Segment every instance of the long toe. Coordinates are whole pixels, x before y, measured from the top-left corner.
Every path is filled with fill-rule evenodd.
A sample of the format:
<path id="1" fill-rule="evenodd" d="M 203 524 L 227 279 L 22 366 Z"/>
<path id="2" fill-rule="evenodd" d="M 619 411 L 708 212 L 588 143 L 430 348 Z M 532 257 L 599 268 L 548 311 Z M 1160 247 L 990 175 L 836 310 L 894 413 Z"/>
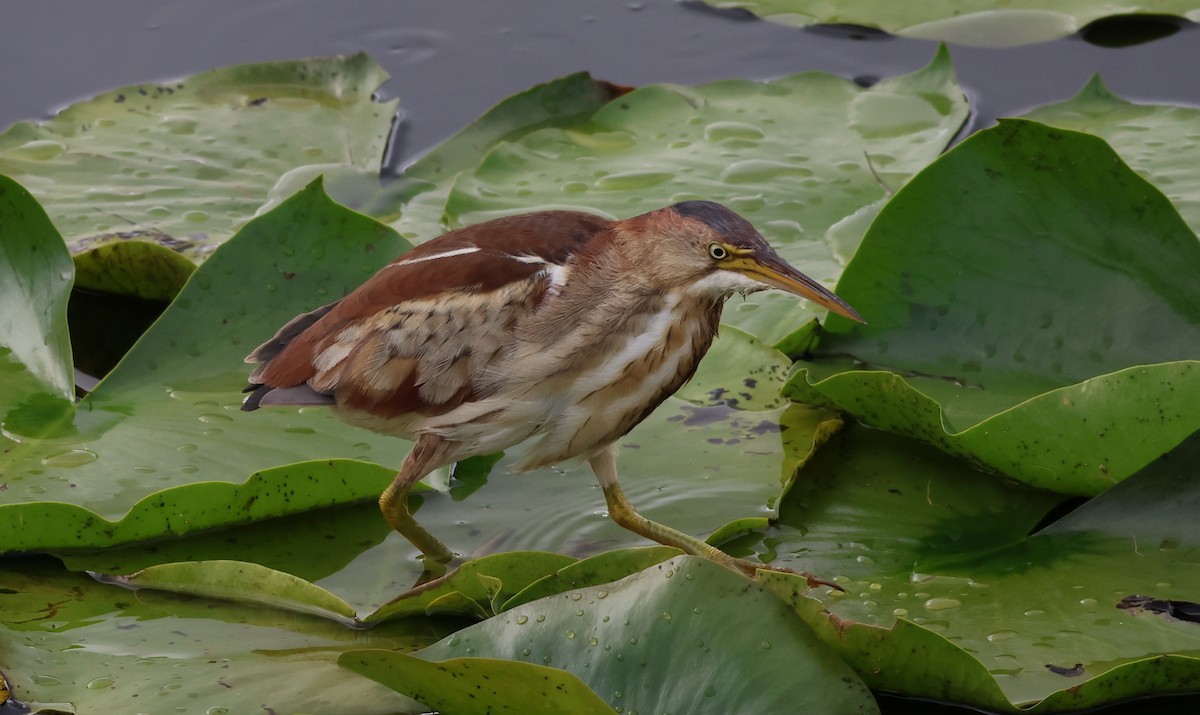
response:
<path id="1" fill-rule="evenodd" d="M 801 572 L 782 566 L 752 561 L 747 559 L 732 557 L 716 560 L 723 565 L 751 578 L 755 578 L 759 570 L 763 570 L 797 575 L 805 578 L 809 590 L 824 586 L 844 592 L 843 588 L 834 582 L 825 580 L 807 572 Z"/>

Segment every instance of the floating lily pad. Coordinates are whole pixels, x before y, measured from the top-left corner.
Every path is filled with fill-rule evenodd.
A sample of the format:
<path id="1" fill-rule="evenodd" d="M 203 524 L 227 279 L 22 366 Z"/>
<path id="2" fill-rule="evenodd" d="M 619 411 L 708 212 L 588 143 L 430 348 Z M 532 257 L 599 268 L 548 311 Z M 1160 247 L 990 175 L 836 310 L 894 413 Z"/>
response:
<path id="1" fill-rule="evenodd" d="M 0 171 L 22 182 L 42 203 L 75 254 L 110 247 L 86 258 L 78 285 L 102 291 L 171 296 L 181 285 L 179 272 L 191 270 L 172 253 L 199 262 L 254 214 L 281 176 L 304 165 L 322 165 L 325 172 L 345 167 L 377 176 L 395 113 L 396 102 L 376 103 L 371 96 L 388 76 L 370 57 L 362 55 L 243 65 L 215 70 L 170 83 L 140 85 L 113 90 L 70 107 L 45 123 L 19 122 L 0 134 Z M 132 250 L 114 248 L 129 241 L 145 245 Z"/>
<path id="2" fill-rule="evenodd" d="M 911 181 L 880 213 L 839 285 L 839 293 L 870 321 L 864 327 L 832 316 L 809 359 L 801 361 L 785 392 L 794 399 L 844 409 L 869 424 L 919 438 L 980 465 L 1037 486 L 1083 495 L 1098 493 L 1163 454 L 1200 427 L 1200 363 L 1195 360 L 1200 339 L 1200 285 L 1191 278 L 1200 273 L 1200 244 L 1165 197 L 1124 165 L 1108 146 L 1095 137 L 1010 119 L 968 139 Z"/>
<path id="3" fill-rule="evenodd" d="M 614 583 L 575 590 L 526 604 L 463 630 L 420 652 L 418 657 L 436 663 L 462 663 L 466 656 L 547 665 L 572 673 L 611 706 L 625 712 L 772 712 L 817 711 L 830 714 L 877 712 L 872 696 L 855 676 L 792 615 L 788 608 L 762 587 L 714 563 L 694 557 L 678 557 Z M 398 671 L 385 682 L 409 694 L 428 694 L 430 687 L 468 689 L 485 684 L 478 673 L 434 684 L 412 679 L 414 673 Z M 344 654 L 338 662 L 361 672 L 371 663 L 383 665 L 390 656 L 373 651 Z"/>
<path id="4" fill-rule="evenodd" d="M 378 505 L 372 501 L 354 505 L 312 510 L 288 516 L 258 519 L 252 523 L 206 531 L 184 537 L 101 549 L 57 551 L 53 553 L 71 570 L 113 575 L 126 575 L 158 565 L 185 562 L 193 563 L 226 560 L 250 562 L 313 582 L 322 581 L 344 570 L 361 553 L 377 546 L 393 533 L 391 526 L 379 516 Z M 382 487 L 391 477 L 391 471 L 375 467 Z M 232 497 L 229 502 L 243 504 L 255 495 L 251 495 L 240 501 Z M 393 584 L 389 595 L 403 588 L 404 584 Z M 412 576 L 398 568 L 398 579 Z M 422 484 L 414 488 L 418 494 L 427 491 Z M 361 580 L 357 590 L 368 590 Z M 370 479 L 365 472 L 359 478 Z"/>
<path id="5" fill-rule="evenodd" d="M 487 152 L 498 144 L 518 140 L 526 134 L 548 126 L 567 129 L 582 123 L 606 103 L 630 89 L 592 78 L 589 74 L 580 72 L 542 84 L 503 100 L 469 125 L 406 167 L 401 176 L 364 208 L 366 212 L 386 220 L 406 238 L 418 243 L 434 237 L 450 228 L 445 216 L 445 203 L 455 180 L 461 173 L 473 169 Z"/>
<path id="6" fill-rule="evenodd" d="M 453 226 L 538 208 L 584 209 L 615 217 L 631 216 L 680 200 L 707 199 L 725 203 L 751 221 L 791 263 L 821 282 L 834 283 L 841 271 L 849 239 L 830 245 L 824 238 L 830 227 L 889 194 L 940 153 L 966 119 L 967 106 L 947 53 L 941 50 L 926 69 L 867 88 L 821 72 L 799 74 L 764 83 L 732 80 L 690 88 L 659 84 L 639 88 L 603 106 L 586 124 L 573 128 L 546 128 L 496 146 L 473 171 L 461 173 L 446 203 L 446 215 Z M 774 345 L 819 311 L 792 296 L 767 291 L 727 306 L 724 320 Z"/>
<path id="7" fill-rule="evenodd" d="M 1073 34 L 1095 20 L 1120 15 L 1154 14 L 1174 15 L 1200 22 L 1200 4 L 1193 0 L 1161 0 L 1157 2 L 1102 2 L 1094 0 L 939 0 L 920 2 L 898 3 L 887 0 L 853 0 L 831 3 L 824 0 L 704 0 L 717 8 L 742 8 L 771 21 L 789 25 L 847 24 L 880 29 L 897 36 L 947 42 L 980 47 L 1012 47 L 1057 39 Z"/>
<path id="8" fill-rule="evenodd" d="M 1001 483 L 919 443 L 854 427 L 831 441 L 801 473 L 798 484 L 782 503 L 780 525 L 745 541 L 781 562 L 835 577 L 846 593 L 822 590 L 815 601 L 803 595 L 804 581 L 787 575 L 763 574 L 766 583 L 794 604 L 799 614 L 875 688 L 970 705 L 998 712 L 1065 712 L 1144 695 L 1195 692 L 1200 670 L 1200 629 L 1196 624 L 1143 610 L 1122 607 L 1122 601 L 1135 593 L 1185 601 L 1200 591 L 1200 553 L 1193 513 L 1200 495 L 1200 437 L 1195 437 L 1121 484 L 1032 536 L 1024 536 L 1054 502 L 1053 495 Z"/>
<path id="9" fill-rule="evenodd" d="M 132 233 L 128 240 L 100 242 L 93 248 L 75 255 L 76 286 L 108 293 L 154 301 L 169 301 L 177 294 L 195 268 L 194 263 L 184 254 L 164 249 L 164 245 L 155 241 L 165 237 L 158 234 L 142 235 L 135 239 Z"/>
<path id="10" fill-rule="evenodd" d="M 1134 104 L 1112 93 L 1096 75 L 1076 96 L 1067 101 L 1040 107 L 1026 114 L 1025 118 L 1045 124 L 1096 135 L 1104 139 L 1128 165 L 1166 195 L 1195 232 L 1200 232 L 1200 174 L 1194 168 L 1200 164 L 1200 135 L 1196 128 L 1200 120 L 1200 108 L 1161 104 Z"/>

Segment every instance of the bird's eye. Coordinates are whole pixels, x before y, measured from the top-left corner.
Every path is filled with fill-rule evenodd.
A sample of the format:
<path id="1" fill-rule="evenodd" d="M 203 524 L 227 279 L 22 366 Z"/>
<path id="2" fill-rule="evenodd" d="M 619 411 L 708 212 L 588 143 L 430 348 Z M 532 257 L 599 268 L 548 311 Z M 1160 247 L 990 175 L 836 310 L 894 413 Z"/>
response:
<path id="1" fill-rule="evenodd" d="M 708 252 L 711 258 L 715 260 L 724 260 L 729 256 L 729 252 L 727 248 L 719 243 L 714 242 L 708 245 Z"/>

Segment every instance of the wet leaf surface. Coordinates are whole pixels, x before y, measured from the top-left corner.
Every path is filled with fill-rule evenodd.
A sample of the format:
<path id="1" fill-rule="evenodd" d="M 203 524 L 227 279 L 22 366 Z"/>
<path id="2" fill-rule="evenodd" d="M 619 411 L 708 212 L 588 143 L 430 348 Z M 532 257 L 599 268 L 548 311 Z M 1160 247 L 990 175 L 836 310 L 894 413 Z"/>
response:
<path id="1" fill-rule="evenodd" d="M 378 174 L 397 103 L 376 103 L 371 95 L 388 76 L 370 57 L 360 54 L 352 56 L 244 65 L 215 70 L 165 84 L 148 84 L 116 89 L 70 107 L 44 123 L 19 122 L 0 134 L 0 172 L 22 182 L 43 204 L 75 254 L 83 253 L 79 285 L 96 290 L 157 297 L 173 296 L 191 268 L 179 256 L 199 262 L 257 211 L 281 176 L 305 166 L 321 165 L 308 173 L 350 171 Z"/>
<path id="2" fill-rule="evenodd" d="M 845 593 L 822 589 L 816 601 L 802 596 L 803 581 L 782 573 L 762 577 L 875 688 L 1006 712 L 1040 703 L 1037 712 L 1063 712 L 1142 695 L 1192 691 L 1200 670 L 1200 630 L 1192 623 L 1120 606 L 1132 594 L 1152 593 L 1161 599 L 1186 599 L 1200 592 L 1198 535 L 1193 518 L 1200 480 L 1196 465 L 1200 441 L 1196 437 L 1116 487 L 1040 531 L 1026 536 L 1057 497 L 990 478 L 924 445 L 855 427 L 834 438 L 801 472 L 781 507 L 781 525 L 743 538 L 741 546 L 780 563 L 834 577 Z M 1053 667 L 1074 672 L 1080 663 L 1079 681 L 1067 681 Z M 884 518 L 889 524 L 885 533 L 875 526 Z"/>

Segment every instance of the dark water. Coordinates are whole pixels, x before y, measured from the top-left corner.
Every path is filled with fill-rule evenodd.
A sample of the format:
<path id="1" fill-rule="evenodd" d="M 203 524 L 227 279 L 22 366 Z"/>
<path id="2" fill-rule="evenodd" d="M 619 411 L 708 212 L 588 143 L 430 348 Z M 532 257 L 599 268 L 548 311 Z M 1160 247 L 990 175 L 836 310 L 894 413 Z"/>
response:
<path id="1" fill-rule="evenodd" d="M 343 3 L 320 0 L 277 0 L 248 3 L 243 0 L 124 0 L 118 2 L 43 0 L 7 6 L 0 28 L 0 129 L 22 119 L 40 119 L 73 102 L 117 86 L 168 80 L 224 65 L 367 51 L 393 75 L 381 94 L 400 98 L 403 118 L 388 165 L 395 169 L 456 131 L 497 102 L 532 85 L 579 70 L 616 83 L 638 85 L 656 82 L 698 83 L 732 77 L 765 79 L 806 70 L 821 70 L 867 82 L 912 71 L 929 62 L 937 44 L 836 28 L 803 31 L 756 20 L 742 13 L 715 11 L 692 1 L 531 0 L 365 0 Z M 1002 50 L 950 47 L 960 79 L 973 101 L 972 131 L 1038 105 L 1070 98 L 1097 72 L 1116 93 L 1129 99 L 1200 105 L 1200 28 L 1184 23 L 1164 22 L 1133 28 L 1171 36 L 1131 47 L 1106 48 L 1077 37 L 1027 47 Z M 1196 706 L 1196 698 L 1174 698 L 1110 709 L 1104 712 L 1183 712 Z M 967 711 L 928 703 L 885 698 L 882 703 L 888 713 Z M 1118 44 L 1129 40 L 1128 23 L 1111 23 L 1088 32 L 1089 39 Z"/>
<path id="2" fill-rule="evenodd" d="M 553 2 L 522 0 L 357 0 L 348 4 L 321 0 L 277 0 L 248 3 L 241 0 L 125 0 L 100 4 L 83 0 L 41 0 L 7 7 L 0 31 L 0 128 L 22 119 L 43 118 L 68 104 L 113 87 L 166 80 L 221 66 L 239 63 L 367 51 L 393 75 L 382 93 L 400 98 L 404 117 L 391 165 L 398 166 L 448 136 L 500 100 L 532 85 L 582 69 L 619 84 L 637 85 L 655 82 L 699 83 L 732 77 L 770 78 L 800 71 L 819 70 L 856 78 L 888 77 L 913 71 L 930 61 L 936 43 L 840 30 L 804 31 L 757 20 L 739 12 L 716 11 L 692 0 L 557 0 Z M 1173 36 L 1120 50 L 1096 46 L 1077 37 L 1015 49 L 950 48 L 961 80 L 974 102 L 974 129 L 1037 105 L 1067 99 L 1098 71 L 1116 93 L 1133 100 L 1200 104 L 1200 28 L 1166 24 Z"/>

